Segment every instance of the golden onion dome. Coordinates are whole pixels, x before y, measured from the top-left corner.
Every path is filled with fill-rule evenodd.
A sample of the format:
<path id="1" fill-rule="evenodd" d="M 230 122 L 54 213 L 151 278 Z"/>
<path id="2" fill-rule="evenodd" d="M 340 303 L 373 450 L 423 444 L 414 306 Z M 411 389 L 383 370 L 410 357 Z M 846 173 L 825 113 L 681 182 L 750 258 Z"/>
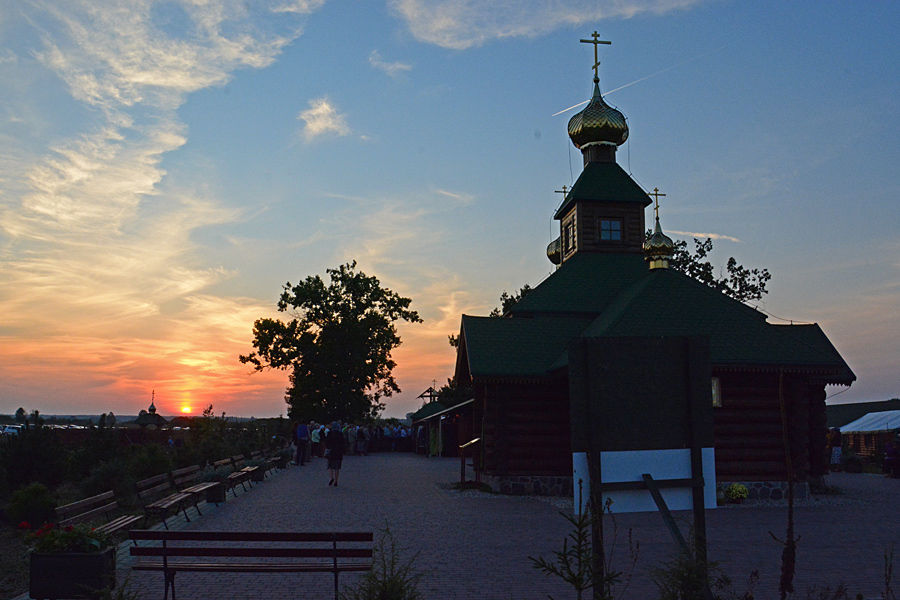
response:
<path id="1" fill-rule="evenodd" d="M 547 246 L 546 253 L 548 258 L 553 264 L 557 265 L 561 265 L 561 241 L 559 237 L 558 237 Z"/>
<path id="2" fill-rule="evenodd" d="M 580 149 L 591 145 L 600 144 L 620 146 L 628 139 L 628 127 L 624 115 L 619 111 L 607 105 L 603 99 L 599 89 L 599 78 L 595 77 L 593 95 L 585 109 L 573 116 L 570 120 L 568 126 L 568 134 L 574 145 Z"/>
<path id="3" fill-rule="evenodd" d="M 668 268 L 669 262 L 674 253 L 675 247 L 673 240 L 664 234 L 661 228 L 658 217 L 656 217 L 656 225 L 653 233 L 643 246 L 646 261 L 648 262 L 651 270 L 661 268 Z"/>

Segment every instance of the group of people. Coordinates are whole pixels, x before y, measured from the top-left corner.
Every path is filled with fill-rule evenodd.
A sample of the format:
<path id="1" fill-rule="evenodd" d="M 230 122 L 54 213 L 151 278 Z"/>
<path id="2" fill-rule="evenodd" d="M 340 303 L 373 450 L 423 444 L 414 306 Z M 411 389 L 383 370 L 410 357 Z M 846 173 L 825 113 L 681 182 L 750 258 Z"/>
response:
<path id="1" fill-rule="evenodd" d="M 316 457 L 323 457 L 327 459 L 330 478 L 329 486 L 337 486 L 344 454 L 367 456 L 371 452 L 396 451 L 409 451 L 413 449 L 411 432 L 409 427 L 384 425 L 385 426 L 346 424 L 336 421 L 329 426 L 312 421 L 308 424 L 294 422 L 292 429 L 292 442 L 296 449 L 293 464 L 301 466 Z"/>

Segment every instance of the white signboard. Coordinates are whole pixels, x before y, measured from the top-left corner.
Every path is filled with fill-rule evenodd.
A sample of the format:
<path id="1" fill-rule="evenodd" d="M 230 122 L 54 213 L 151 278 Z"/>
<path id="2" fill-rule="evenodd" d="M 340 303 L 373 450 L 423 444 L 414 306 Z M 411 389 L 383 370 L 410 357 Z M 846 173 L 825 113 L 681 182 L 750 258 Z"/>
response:
<path id="1" fill-rule="evenodd" d="M 660 450 L 603 452 L 601 456 L 601 478 L 604 483 L 627 482 L 643 482 L 642 474 L 650 474 L 655 481 L 671 479 L 691 479 L 690 449 Z M 608 497 L 613 501 L 609 509 L 615 513 L 658 511 L 657 506 L 647 489 L 607 492 L 603 493 L 603 503 Z M 589 505 L 590 483 L 586 453 L 573 453 L 573 473 L 575 509 L 577 514 L 580 501 L 583 510 Z M 716 486 L 714 448 L 703 448 L 701 452 L 704 483 L 704 503 L 706 508 L 716 508 Z M 693 506 L 691 487 L 660 489 L 661 494 L 669 510 L 691 510 Z M 579 499 L 579 480 L 582 480 L 581 495 Z"/>

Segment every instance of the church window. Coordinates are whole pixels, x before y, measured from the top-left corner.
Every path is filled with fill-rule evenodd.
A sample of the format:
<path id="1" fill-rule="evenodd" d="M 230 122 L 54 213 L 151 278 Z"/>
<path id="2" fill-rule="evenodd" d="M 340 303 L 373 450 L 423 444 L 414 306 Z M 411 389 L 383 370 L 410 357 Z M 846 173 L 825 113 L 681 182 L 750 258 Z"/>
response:
<path id="1" fill-rule="evenodd" d="M 564 251 L 567 252 L 574 250 L 575 245 L 575 241 L 574 222 L 570 221 L 564 225 Z"/>
<path id="2" fill-rule="evenodd" d="M 614 219 L 600 219 L 600 242 L 615 241 L 622 241 L 622 221 Z"/>

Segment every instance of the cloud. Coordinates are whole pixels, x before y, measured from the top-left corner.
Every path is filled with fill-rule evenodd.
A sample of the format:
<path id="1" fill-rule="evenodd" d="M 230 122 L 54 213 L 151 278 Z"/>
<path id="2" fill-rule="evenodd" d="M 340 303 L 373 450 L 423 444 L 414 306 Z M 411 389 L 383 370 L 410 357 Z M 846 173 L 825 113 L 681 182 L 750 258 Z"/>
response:
<path id="1" fill-rule="evenodd" d="M 412 65 L 399 62 L 385 62 L 377 50 L 372 50 L 369 56 L 368 62 L 372 67 L 382 71 L 392 77 L 396 77 L 402 73 L 412 70 Z"/>
<path id="2" fill-rule="evenodd" d="M 536 37 L 560 28 L 618 18 L 630 18 L 642 13 L 661 14 L 674 10 L 688 8 L 702 0 L 524 0 L 512 2 L 508 0 L 391 0 L 390 5 L 393 11 L 405 21 L 411 33 L 417 40 L 447 48 L 460 50 L 481 45 L 491 40 L 512 37 Z"/>
<path id="3" fill-rule="evenodd" d="M 700 239 L 709 238 L 715 240 L 722 240 L 740 243 L 740 239 L 730 236 L 722 234 L 710 233 L 689 232 L 683 231 L 670 230 L 668 233 Z"/>
<path id="4" fill-rule="evenodd" d="M 306 121 L 301 133 L 308 142 L 322 135 L 331 133 L 341 137 L 350 134 L 350 129 L 346 122 L 346 118 L 333 106 L 326 95 L 321 98 L 315 99 L 309 101 L 310 108 L 299 113 L 297 118 Z"/>
<path id="5" fill-rule="evenodd" d="M 237 69 L 266 67 L 301 32 L 302 17 L 322 5 L 322 0 L 283 2 L 274 8 L 237 0 L 211 2 L 136 0 L 68 0 L 64 2 L 22 2 L 8 26 L 22 32 L 18 57 L 14 81 L 0 69 L 0 84 L 21 87 L 55 75 L 67 102 L 58 114 L 35 114 L 23 92 L 4 108 L 10 115 L 28 114 L 30 125 L 0 135 L 0 308 L 0 379 L 10 384 L 0 391 L 0 401 L 38 399 L 44 409 L 64 411 L 75 401 L 131 403 L 152 385 L 171 396 L 216 396 L 217 404 L 235 398 L 281 397 L 277 377 L 256 377 L 248 382 L 246 367 L 236 362 L 237 354 L 251 348 L 250 322 L 265 311 L 255 300 L 210 297 L 207 289 L 236 275 L 234 271 L 203 259 L 196 233 L 204 228 L 236 222 L 243 216 L 195 184 L 168 179 L 163 160 L 186 144 L 188 133 L 176 110 L 192 92 L 226 83 Z M 0 51 L 0 66 L 16 59 L 14 53 Z M 65 114 L 65 127 L 51 126 Z M 263 413 L 277 412 L 281 401 Z"/>

